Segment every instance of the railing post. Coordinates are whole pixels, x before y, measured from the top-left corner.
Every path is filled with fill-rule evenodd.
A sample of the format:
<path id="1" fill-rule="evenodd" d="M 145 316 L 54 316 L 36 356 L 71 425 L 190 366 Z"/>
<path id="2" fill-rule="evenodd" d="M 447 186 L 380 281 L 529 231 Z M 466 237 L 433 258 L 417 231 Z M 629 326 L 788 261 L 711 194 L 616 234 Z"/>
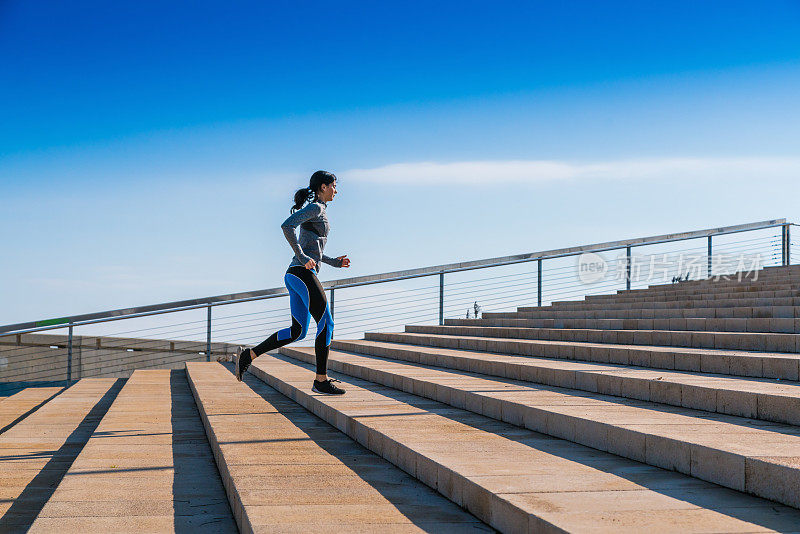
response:
<path id="1" fill-rule="evenodd" d="M 707 270 L 707 278 L 712 278 L 712 236 L 708 236 L 707 249 L 708 249 Z"/>
<path id="2" fill-rule="evenodd" d="M 331 317 L 335 316 L 334 315 L 334 313 L 335 297 L 334 288 L 330 288 L 330 305 Z"/>
<path id="3" fill-rule="evenodd" d="M 212 321 L 212 307 L 210 304 L 207 308 L 207 345 L 206 350 L 207 362 L 211 362 L 211 339 L 212 329 L 211 325 Z"/>
<path id="4" fill-rule="evenodd" d="M 790 257 L 789 224 L 782 225 L 782 265 L 785 266 L 789 265 L 790 261 Z"/>
<path id="5" fill-rule="evenodd" d="M 72 384 L 72 366 L 73 344 L 73 327 L 71 323 L 68 330 L 68 342 L 67 346 L 68 350 L 67 367 L 67 380 L 68 384 Z"/>
<path id="6" fill-rule="evenodd" d="M 630 291 L 631 287 L 631 247 L 627 245 L 626 250 L 626 290 Z"/>
<path id="7" fill-rule="evenodd" d="M 443 307 L 444 299 L 444 272 L 440 272 L 439 275 L 439 324 L 441 327 L 444 323 L 444 305 Z"/>
<path id="8" fill-rule="evenodd" d="M 786 254 L 787 258 L 786 263 L 787 265 L 791 265 L 791 249 L 790 228 L 790 224 L 785 225 L 786 231 Z"/>
<path id="9" fill-rule="evenodd" d="M 541 258 L 537 260 L 537 306 L 540 307 L 542 306 L 542 260 Z"/>

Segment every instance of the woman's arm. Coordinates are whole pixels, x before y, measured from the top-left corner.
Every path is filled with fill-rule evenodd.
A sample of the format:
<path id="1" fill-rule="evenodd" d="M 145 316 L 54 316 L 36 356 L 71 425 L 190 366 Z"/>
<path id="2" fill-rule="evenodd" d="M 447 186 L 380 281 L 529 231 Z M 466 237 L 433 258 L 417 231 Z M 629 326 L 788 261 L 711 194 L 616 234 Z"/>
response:
<path id="1" fill-rule="evenodd" d="M 337 268 L 342 267 L 342 262 L 341 258 L 332 258 L 323 254 L 321 257 L 321 261 L 332 266 Z"/>
<path id="2" fill-rule="evenodd" d="M 347 258 L 347 255 L 340 256 L 335 258 L 331 258 L 327 256 L 323 255 L 321 261 L 329 264 L 335 267 L 350 267 L 350 259 Z"/>
<path id="3" fill-rule="evenodd" d="M 303 251 L 299 245 L 295 231 L 295 228 L 302 223 L 321 214 L 321 207 L 315 203 L 311 203 L 303 208 L 295 212 L 291 215 L 282 223 L 281 227 L 286 238 L 295 255 L 302 264 L 307 264 L 311 259 Z"/>

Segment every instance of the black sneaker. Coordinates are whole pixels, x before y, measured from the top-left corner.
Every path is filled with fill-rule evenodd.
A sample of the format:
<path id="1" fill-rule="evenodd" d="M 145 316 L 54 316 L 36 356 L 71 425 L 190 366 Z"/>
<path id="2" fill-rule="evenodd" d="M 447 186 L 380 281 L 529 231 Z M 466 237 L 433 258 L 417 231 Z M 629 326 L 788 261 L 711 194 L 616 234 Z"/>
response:
<path id="1" fill-rule="evenodd" d="M 320 381 L 314 380 L 312 390 L 313 392 L 326 394 L 333 395 L 340 395 L 345 393 L 345 390 L 336 386 L 331 382 L 339 382 L 339 380 L 333 379 L 329 379 L 325 381 Z"/>
<path id="2" fill-rule="evenodd" d="M 252 349 L 246 349 L 240 346 L 239 349 L 239 353 L 236 360 L 235 370 L 235 374 L 238 381 L 242 382 L 242 377 L 245 372 L 250 365 L 252 361 Z"/>

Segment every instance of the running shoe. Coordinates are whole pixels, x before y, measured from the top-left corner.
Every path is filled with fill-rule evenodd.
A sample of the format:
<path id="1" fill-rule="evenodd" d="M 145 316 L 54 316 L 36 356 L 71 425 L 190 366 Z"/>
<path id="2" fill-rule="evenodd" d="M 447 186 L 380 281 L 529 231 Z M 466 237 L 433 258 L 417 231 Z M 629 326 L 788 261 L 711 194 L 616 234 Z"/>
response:
<path id="1" fill-rule="evenodd" d="M 334 385 L 333 382 L 340 382 L 339 380 L 333 379 L 329 379 L 325 381 L 320 381 L 314 380 L 312 390 L 313 392 L 326 394 L 331 395 L 340 395 L 345 393 L 345 390 Z"/>
<path id="2" fill-rule="evenodd" d="M 238 355 L 236 361 L 235 370 L 235 374 L 238 381 L 242 382 L 242 377 L 245 372 L 250 365 L 252 361 L 252 349 L 246 349 L 241 346 L 238 349 Z"/>

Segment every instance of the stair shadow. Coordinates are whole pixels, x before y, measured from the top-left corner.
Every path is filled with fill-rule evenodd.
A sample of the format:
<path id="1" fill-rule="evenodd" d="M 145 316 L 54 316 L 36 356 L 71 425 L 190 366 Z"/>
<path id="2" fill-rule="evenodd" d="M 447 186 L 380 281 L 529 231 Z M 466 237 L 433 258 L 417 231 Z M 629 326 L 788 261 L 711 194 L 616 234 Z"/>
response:
<path id="1" fill-rule="evenodd" d="M 62 387 L 66 388 L 71 384 L 66 380 L 44 380 L 16 381 L 4 380 L 0 385 L 0 396 L 7 397 L 31 387 Z"/>
<path id="2" fill-rule="evenodd" d="M 459 531 L 495 532 L 493 529 L 447 499 L 381 457 L 373 453 L 340 431 L 249 373 L 243 377 L 245 383 L 257 394 L 270 404 L 283 416 L 308 436 L 311 441 L 346 465 L 349 469 L 376 490 L 401 513 L 416 526 L 426 532 L 439 532 L 443 525 L 453 527 L 453 522 L 469 518 L 470 522 L 459 522 Z M 421 495 L 413 499 L 404 498 L 402 489 L 410 486 Z M 442 520 L 437 524 L 430 513 L 434 507 Z M 233 364 L 223 364 L 227 368 L 233 372 Z M 354 447 L 364 454 L 353 454 Z M 386 477 L 388 471 L 392 476 Z"/>
<path id="3" fill-rule="evenodd" d="M 203 427 L 202 421 L 189 386 L 185 369 L 170 370 L 171 434 L 173 465 L 173 525 L 175 534 L 235 532 L 233 515 Z"/>
<path id="4" fill-rule="evenodd" d="M 0 531 L 13 530 L 27 531 L 52 495 L 65 475 L 108 410 L 122 388 L 126 380 L 121 378 L 115 381 L 113 385 L 94 406 L 41 470 L 27 485 L 11 506 L 0 519 Z"/>
<path id="5" fill-rule="evenodd" d="M 543 434 L 438 402 L 439 407 L 431 409 L 431 400 L 385 386 L 339 373 L 332 373 L 354 385 L 476 429 L 495 434 L 543 452 L 599 470 L 630 481 L 645 489 L 731 517 L 777 531 L 784 531 L 790 520 L 796 524 L 800 523 L 800 512 L 790 507 L 694 478 L 680 473 L 669 471 L 578 444 Z M 701 492 L 691 492 L 693 487 L 712 486 L 728 494 L 731 499 L 710 498 Z M 769 506 L 776 515 L 765 518 L 764 508 L 756 507 L 751 510 L 736 502 L 742 499 L 761 501 Z M 674 484 L 664 487 L 652 483 L 653 479 L 664 478 L 665 474 L 676 477 L 682 477 L 686 484 Z M 297 361 L 282 355 L 288 361 L 296 365 Z"/>
<path id="6" fill-rule="evenodd" d="M 6 425 L 0 428 L 0 435 L 36 411 L 47 403 L 61 393 L 67 389 L 64 386 L 63 388 L 54 393 L 50 396 L 31 408 L 30 409 L 13 420 Z"/>

